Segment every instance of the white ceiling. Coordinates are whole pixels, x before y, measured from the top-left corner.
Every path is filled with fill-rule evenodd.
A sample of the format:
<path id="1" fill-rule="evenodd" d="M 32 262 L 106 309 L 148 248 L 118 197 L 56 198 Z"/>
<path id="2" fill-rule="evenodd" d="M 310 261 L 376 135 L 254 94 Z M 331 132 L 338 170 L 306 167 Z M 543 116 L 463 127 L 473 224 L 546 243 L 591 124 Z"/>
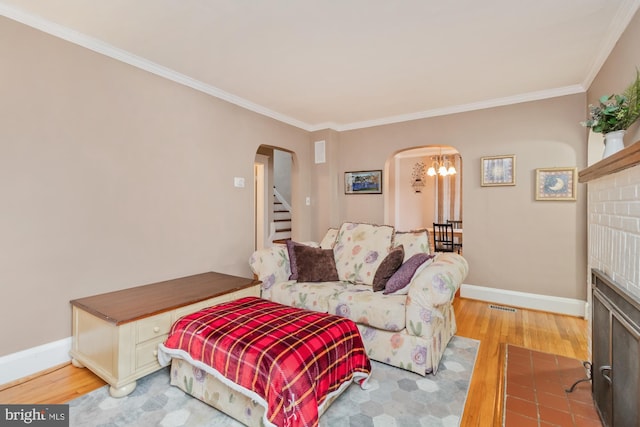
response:
<path id="1" fill-rule="evenodd" d="M 311 131 L 328 127 L 344 130 L 582 92 L 588 87 L 637 8 L 640 0 L 459 0 L 455 1 L 413 0 L 0 0 L 0 14 L 276 119 Z"/>

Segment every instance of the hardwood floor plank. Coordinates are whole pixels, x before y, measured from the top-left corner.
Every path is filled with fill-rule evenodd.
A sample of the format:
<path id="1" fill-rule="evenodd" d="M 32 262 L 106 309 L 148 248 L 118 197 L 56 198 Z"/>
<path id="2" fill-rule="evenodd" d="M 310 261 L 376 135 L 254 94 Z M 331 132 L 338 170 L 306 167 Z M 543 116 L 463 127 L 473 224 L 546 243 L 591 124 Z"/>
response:
<path id="1" fill-rule="evenodd" d="M 588 360 L 587 333 L 587 323 L 584 319 L 529 310 L 518 309 L 515 313 L 489 308 L 489 303 L 457 297 L 454 303 L 458 329 L 457 335 L 480 340 L 476 363 L 461 424 L 462 427 L 482 427 L 491 426 L 500 421 L 495 418 L 501 384 L 501 348 L 507 343 L 536 350 L 584 360 Z M 69 364 L 46 374 L 34 377 L 23 383 L 0 390 L 0 403 L 28 403 L 32 404 L 65 403 L 104 385 L 103 381 L 87 369 L 77 368 Z"/>
<path id="2" fill-rule="evenodd" d="M 458 297 L 454 302 L 454 308 L 458 322 L 458 335 L 481 340 L 473 377 L 471 382 L 461 426 L 467 427 L 499 425 L 499 420 L 494 419 L 499 390 L 502 365 L 501 360 L 501 345 L 510 344 L 583 360 L 587 360 L 587 321 L 581 318 L 559 315 L 537 311 L 518 309 L 516 313 L 490 309 L 488 303 Z"/>
<path id="3" fill-rule="evenodd" d="M 58 404 L 65 403 L 102 386 L 107 384 L 88 369 L 77 368 L 70 364 L 67 364 L 54 371 L 33 378 L 27 381 L 0 391 L 0 402 L 4 404 Z"/>

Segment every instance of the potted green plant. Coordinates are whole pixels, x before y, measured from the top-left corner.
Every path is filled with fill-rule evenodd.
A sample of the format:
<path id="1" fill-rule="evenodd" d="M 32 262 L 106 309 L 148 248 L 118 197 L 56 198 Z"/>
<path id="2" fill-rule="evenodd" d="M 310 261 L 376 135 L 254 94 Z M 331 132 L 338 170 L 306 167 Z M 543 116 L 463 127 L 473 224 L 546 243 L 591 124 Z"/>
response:
<path id="1" fill-rule="evenodd" d="M 606 157 L 624 148 L 623 138 L 626 131 L 640 116 L 640 71 L 636 69 L 636 80 L 621 94 L 604 95 L 600 98 L 598 105 L 589 105 L 589 118 L 581 124 L 589 128 L 594 132 L 603 134 L 605 138 L 605 151 L 603 157 Z"/>

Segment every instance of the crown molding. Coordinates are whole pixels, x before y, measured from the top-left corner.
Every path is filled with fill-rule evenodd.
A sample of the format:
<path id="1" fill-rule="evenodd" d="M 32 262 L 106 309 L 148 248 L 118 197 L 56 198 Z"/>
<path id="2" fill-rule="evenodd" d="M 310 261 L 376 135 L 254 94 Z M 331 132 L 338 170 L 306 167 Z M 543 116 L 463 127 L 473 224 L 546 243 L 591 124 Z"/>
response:
<path id="1" fill-rule="evenodd" d="M 0 2 L 0 15 L 67 41 L 191 88 L 251 111 L 309 132 L 313 132 L 328 129 L 340 132 L 453 114 L 551 98 L 585 92 L 586 84 L 569 86 L 466 104 L 446 107 L 370 120 L 343 124 L 332 122 L 326 122 L 312 125 L 272 110 L 175 71 L 64 26 L 52 22 Z M 631 18 L 625 14 L 632 15 L 631 11 L 637 9 L 640 4 L 640 0 L 628 0 L 616 15 L 626 18 L 625 25 L 616 36 L 619 37 Z M 606 43 L 610 51 L 618 38 L 612 37 Z M 596 61 L 591 72 L 596 74 L 602 63 Z M 591 76 L 584 81 L 589 83 L 594 78 Z M 604 61 L 608 53 L 599 56 Z"/>
<path id="2" fill-rule="evenodd" d="M 308 131 L 313 132 L 325 130 L 332 130 L 339 131 L 341 125 L 337 123 L 333 122 L 325 122 L 317 124 L 313 125 L 310 125 Z"/>
<path id="3" fill-rule="evenodd" d="M 582 84 L 582 87 L 589 88 L 593 82 L 602 67 L 613 50 L 616 44 L 640 7 L 640 0 L 625 0 L 617 11 L 606 32 L 607 36 L 603 41 L 597 55 L 594 60 Z"/>
<path id="4" fill-rule="evenodd" d="M 341 131 L 345 131 L 403 122 L 427 118 L 454 114 L 509 105 L 575 94 L 585 92 L 584 86 L 578 85 L 572 85 L 558 88 L 527 93 L 506 97 L 447 107 L 385 118 L 359 122 L 344 125 L 340 125 L 334 130 Z"/>
<path id="5" fill-rule="evenodd" d="M 284 115 L 205 83 L 111 45 L 64 26 L 52 22 L 10 6 L 0 3 L 0 15 L 67 41 L 149 72 L 172 81 L 218 98 L 254 112 L 310 132 L 311 126 L 294 118 Z"/>

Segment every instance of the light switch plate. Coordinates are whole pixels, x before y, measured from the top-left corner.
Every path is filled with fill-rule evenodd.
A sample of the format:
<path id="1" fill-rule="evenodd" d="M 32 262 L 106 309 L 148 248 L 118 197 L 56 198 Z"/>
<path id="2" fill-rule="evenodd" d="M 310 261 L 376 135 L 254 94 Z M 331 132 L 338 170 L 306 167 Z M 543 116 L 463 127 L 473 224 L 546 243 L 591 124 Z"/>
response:
<path id="1" fill-rule="evenodd" d="M 238 188 L 244 188 L 245 186 L 245 179 L 242 177 L 234 177 L 234 186 Z"/>

